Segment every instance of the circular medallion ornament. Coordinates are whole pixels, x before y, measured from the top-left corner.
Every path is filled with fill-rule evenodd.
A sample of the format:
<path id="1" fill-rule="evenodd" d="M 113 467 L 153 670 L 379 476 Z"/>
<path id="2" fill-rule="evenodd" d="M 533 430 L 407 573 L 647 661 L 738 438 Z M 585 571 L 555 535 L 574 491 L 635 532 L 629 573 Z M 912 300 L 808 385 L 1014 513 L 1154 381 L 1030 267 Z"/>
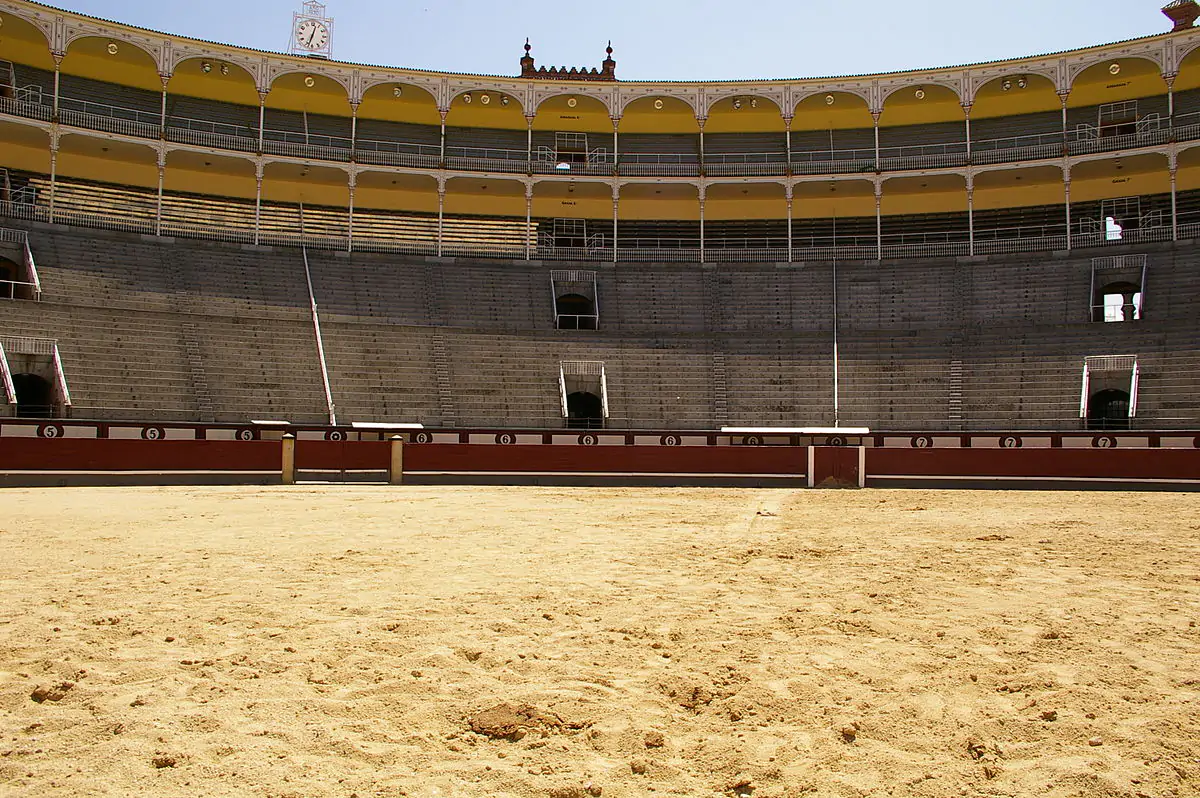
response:
<path id="1" fill-rule="evenodd" d="M 1092 439 L 1092 446 L 1095 448 L 1102 448 L 1106 449 L 1111 448 L 1116 448 L 1118 444 L 1117 439 L 1112 436 L 1097 436 Z"/>
<path id="2" fill-rule="evenodd" d="M 576 108 L 578 104 L 578 99 L 572 97 L 567 100 L 567 106 L 572 109 Z"/>
<path id="3" fill-rule="evenodd" d="M 587 434 L 580 435 L 578 441 L 579 445 L 588 446 L 594 446 L 598 444 L 598 436 L 589 433 Z"/>
<path id="4" fill-rule="evenodd" d="M 933 448 L 933 441 L 931 437 L 927 436 L 916 436 L 911 439 L 911 446 L 914 448 Z"/>
<path id="5" fill-rule="evenodd" d="M 827 445 L 832 446 L 840 447 L 845 446 L 847 442 L 845 438 L 841 436 L 831 436 L 827 441 Z"/>
<path id="6" fill-rule="evenodd" d="M 160 440 L 165 439 L 165 432 L 163 428 L 155 426 L 142 428 L 141 435 L 142 439 L 149 440 Z"/>
<path id="7" fill-rule="evenodd" d="M 416 443 L 422 443 L 420 444 L 430 443 L 433 437 L 427 432 L 420 432 L 415 435 L 414 439 Z"/>
<path id="8" fill-rule="evenodd" d="M 59 438 L 63 436 L 63 428 L 57 424 L 44 424 L 38 427 L 38 435 L 43 438 Z"/>
<path id="9" fill-rule="evenodd" d="M 660 444 L 664 446 L 679 446 L 681 443 L 681 439 L 676 435 L 665 435 L 660 440 Z"/>
<path id="10" fill-rule="evenodd" d="M 330 430 L 325 433 L 325 440 L 338 442 L 346 440 L 346 433 L 342 430 Z"/>
<path id="11" fill-rule="evenodd" d="M 1022 439 L 1016 436 L 1005 436 L 1000 439 L 999 444 L 1001 448 L 1011 449 L 1012 448 L 1021 448 L 1023 444 Z"/>
<path id="12" fill-rule="evenodd" d="M 758 436 L 749 436 L 743 439 L 744 445 L 751 446 L 758 446 L 762 445 L 762 438 Z"/>
<path id="13" fill-rule="evenodd" d="M 496 434 L 495 439 L 496 443 L 500 445 L 511 445 L 515 443 L 515 436 L 509 433 Z"/>
<path id="14" fill-rule="evenodd" d="M 235 434 L 236 440 L 247 441 L 251 441 L 256 439 L 256 433 L 254 429 L 248 428 L 240 428 Z"/>

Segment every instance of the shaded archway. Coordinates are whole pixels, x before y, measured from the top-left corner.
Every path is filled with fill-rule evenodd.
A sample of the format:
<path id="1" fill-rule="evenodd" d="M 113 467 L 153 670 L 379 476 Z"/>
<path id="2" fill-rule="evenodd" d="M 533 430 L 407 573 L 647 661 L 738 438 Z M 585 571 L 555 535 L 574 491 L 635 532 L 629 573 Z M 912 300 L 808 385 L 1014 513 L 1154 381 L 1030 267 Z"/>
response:
<path id="1" fill-rule="evenodd" d="M 1097 392 L 1091 396 L 1088 403 L 1087 426 L 1089 430 L 1122 430 L 1129 429 L 1130 394 L 1126 391 L 1117 389 L 1106 389 Z"/>
<path id="2" fill-rule="evenodd" d="M 567 293 L 555 297 L 556 320 L 558 329 L 575 329 L 592 330 L 596 329 L 596 321 L 595 304 L 591 298 L 575 293 Z"/>
<path id="3" fill-rule="evenodd" d="M 590 392 L 579 391 L 568 394 L 567 399 L 567 427 L 573 429 L 596 429 L 603 428 L 603 404 L 600 397 Z"/>
<path id="4" fill-rule="evenodd" d="M 46 380 L 38 375 L 29 373 L 13 374 L 13 385 L 15 389 L 17 402 L 16 413 L 18 417 L 49 418 L 53 416 L 54 410 L 54 393 L 53 386 Z"/>
<path id="5" fill-rule="evenodd" d="M 16 288 L 15 283 L 19 278 L 20 271 L 16 263 L 6 258 L 0 257 L 0 298 L 9 299 L 15 298 L 16 292 Z"/>
<path id="6" fill-rule="evenodd" d="M 1093 301 L 1093 321 L 1116 323 L 1140 320 L 1142 298 L 1140 285 L 1127 281 L 1114 281 L 1100 287 Z"/>

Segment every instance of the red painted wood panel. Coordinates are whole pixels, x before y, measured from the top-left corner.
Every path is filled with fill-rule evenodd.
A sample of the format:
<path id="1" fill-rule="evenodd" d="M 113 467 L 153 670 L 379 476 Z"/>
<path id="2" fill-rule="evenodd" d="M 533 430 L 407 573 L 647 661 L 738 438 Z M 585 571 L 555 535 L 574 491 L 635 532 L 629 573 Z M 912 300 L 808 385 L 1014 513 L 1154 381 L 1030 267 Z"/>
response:
<path id="1" fill-rule="evenodd" d="M 1126 479 L 1200 479 L 1200 450 L 1168 449 L 942 449 L 868 448 L 866 454 L 867 476 L 969 476 L 992 477 L 1080 477 Z"/>
<path id="2" fill-rule="evenodd" d="M 297 469 L 370 470 L 388 470 L 390 463 L 390 443 L 386 441 L 345 441 L 299 440 L 296 443 L 296 465 Z"/>
<path id="3" fill-rule="evenodd" d="M 281 444 L 276 441 L 240 441 L 142 440 L 62 438 L 54 439 L 6 437 L 0 440 L 0 468 L 8 470 L 119 471 L 171 471 L 194 470 L 229 471 L 281 471 Z"/>
<path id="4" fill-rule="evenodd" d="M 813 465 L 814 476 L 812 484 L 819 486 L 830 480 L 839 485 L 859 486 L 859 447 L 837 447 L 819 446 L 814 448 Z"/>
<path id="5" fill-rule="evenodd" d="M 529 445 L 412 444 L 405 447 L 405 471 L 599 472 L 622 473 L 769 474 L 805 474 L 807 449 L 799 447 L 712 447 Z"/>

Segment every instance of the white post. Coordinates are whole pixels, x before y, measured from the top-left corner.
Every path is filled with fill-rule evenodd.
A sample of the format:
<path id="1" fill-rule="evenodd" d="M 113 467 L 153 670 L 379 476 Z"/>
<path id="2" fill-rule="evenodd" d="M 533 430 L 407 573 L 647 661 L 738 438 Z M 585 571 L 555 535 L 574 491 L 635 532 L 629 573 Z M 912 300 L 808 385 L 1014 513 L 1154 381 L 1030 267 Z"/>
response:
<path id="1" fill-rule="evenodd" d="M 446 124 L 449 108 L 439 108 L 440 122 L 440 133 L 439 166 L 444 169 L 445 161 L 446 139 Z"/>
<path id="2" fill-rule="evenodd" d="M 966 154 L 968 163 L 970 162 L 971 154 L 971 120 L 970 115 L 972 104 L 968 102 L 962 104 L 965 115 Z"/>
<path id="3" fill-rule="evenodd" d="M 348 190 L 349 198 L 348 221 L 347 252 L 353 252 L 354 212 L 357 174 L 353 172 L 349 173 Z"/>
<path id="4" fill-rule="evenodd" d="M 282 437 L 281 456 L 281 480 L 283 484 L 292 485 L 296 483 L 295 452 L 296 439 L 293 434 L 287 433 Z"/>
<path id="5" fill-rule="evenodd" d="M 874 139 L 874 153 L 875 169 L 879 171 L 880 151 L 880 138 L 879 123 L 881 111 L 872 111 L 871 114 L 873 119 Z"/>
<path id="6" fill-rule="evenodd" d="M 438 177 L 438 213 L 437 236 L 437 256 L 441 258 L 443 251 L 443 227 L 444 215 L 445 187 L 446 179 L 443 177 Z"/>
<path id="7" fill-rule="evenodd" d="M 57 130 L 51 135 L 51 167 L 50 182 L 49 223 L 55 222 L 57 157 L 59 145 Z"/>
<path id="8" fill-rule="evenodd" d="M 875 183 L 875 208 L 876 226 L 877 248 L 877 259 L 882 261 L 882 232 L 881 211 L 882 181 L 877 180 Z"/>
<path id="9" fill-rule="evenodd" d="M 791 160 L 791 153 L 792 149 L 791 140 L 791 126 L 794 116 L 788 115 L 783 116 L 785 127 L 785 141 L 786 161 L 790 166 Z"/>
<path id="10" fill-rule="evenodd" d="M 1068 166 L 1064 166 L 1064 189 L 1065 209 L 1066 231 L 1066 250 L 1071 251 L 1071 226 L 1072 222 L 1071 217 L 1071 186 L 1070 171 Z"/>
<path id="11" fill-rule="evenodd" d="M 260 98 L 259 121 L 258 151 L 261 155 L 263 149 L 265 118 L 265 101 L 269 90 L 265 91 L 260 88 L 258 93 Z"/>
<path id="12" fill-rule="evenodd" d="M 527 114 L 525 118 L 527 122 L 527 157 L 526 162 L 527 166 L 527 170 L 532 171 L 532 165 L 533 161 L 532 152 L 532 130 L 535 117 Z"/>
<path id="13" fill-rule="evenodd" d="M 360 103 L 358 102 L 351 102 L 352 113 L 351 122 L 351 159 L 356 161 L 357 131 L 357 113 Z"/>
<path id="14" fill-rule="evenodd" d="M 1178 241 L 1177 204 L 1177 158 L 1173 153 L 1169 160 L 1169 166 L 1171 197 L 1171 223 L 1172 241 Z"/>
<path id="15" fill-rule="evenodd" d="M 390 453 L 389 484 L 396 485 L 402 484 L 403 480 L 403 460 L 404 438 L 400 435 L 393 435 L 390 439 Z"/>
<path id="16" fill-rule="evenodd" d="M 159 151 L 157 162 L 158 171 L 157 190 L 155 224 L 155 236 L 161 236 L 162 232 L 162 219 L 165 165 L 165 161 L 166 155 L 165 151 Z"/>
<path id="17" fill-rule="evenodd" d="M 171 75 L 159 73 L 162 84 L 160 122 L 160 138 L 165 138 L 165 133 L 167 125 L 167 88 Z"/>
<path id="18" fill-rule="evenodd" d="M 58 120 L 60 104 L 60 93 L 61 63 L 66 53 L 57 51 L 52 53 L 55 64 L 53 91 L 53 119 L 56 123 Z"/>
<path id="19" fill-rule="evenodd" d="M 613 159 L 614 175 L 618 169 L 619 159 L 619 144 L 618 129 L 621 116 L 612 116 L 611 118 L 613 125 Z"/>
<path id="20" fill-rule="evenodd" d="M 704 132 L 706 117 L 698 116 L 696 118 L 699 130 L 699 168 L 703 172 L 705 159 Z"/>
<path id="21" fill-rule="evenodd" d="M 525 225 L 525 260 L 531 260 L 532 209 L 534 187 L 532 181 L 525 185 L 526 212 Z"/>
<path id="22" fill-rule="evenodd" d="M 613 261 L 615 264 L 618 260 L 618 229 L 619 207 L 619 201 L 620 185 L 615 179 L 612 188 L 613 214 L 613 225 L 612 229 L 613 247 Z"/>
<path id="23" fill-rule="evenodd" d="M 258 245 L 260 241 L 262 190 L 263 184 L 264 166 L 261 160 L 256 164 L 256 192 L 255 209 L 254 232 L 254 244 Z"/>
<path id="24" fill-rule="evenodd" d="M 973 256 L 975 252 L 974 222 L 973 217 L 973 174 L 967 174 L 966 181 L 968 208 L 969 255 Z"/>
<path id="25" fill-rule="evenodd" d="M 790 183 L 785 186 L 785 193 L 787 212 L 787 260 L 790 264 L 793 260 L 793 201 L 794 187 Z"/>

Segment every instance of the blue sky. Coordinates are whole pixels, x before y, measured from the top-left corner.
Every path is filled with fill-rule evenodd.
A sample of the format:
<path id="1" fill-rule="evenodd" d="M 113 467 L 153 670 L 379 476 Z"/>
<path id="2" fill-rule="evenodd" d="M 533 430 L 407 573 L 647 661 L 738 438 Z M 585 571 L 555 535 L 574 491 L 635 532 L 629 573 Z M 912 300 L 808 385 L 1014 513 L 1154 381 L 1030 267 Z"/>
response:
<path id="1" fill-rule="evenodd" d="M 1165 32 L 1171 25 L 1154 0 L 910 0 L 886 3 L 879 0 L 742 0 L 679 0 L 580 2 L 573 6 L 542 1 L 422 0 L 400 3 L 377 0 L 329 0 L 327 13 L 335 19 L 334 56 L 341 60 L 437 70 L 515 75 L 526 35 L 531 39 L 538 65 L 599 66 L 607 40 L 612 38 L 620 78 L 627 80 L 701 80 L 804 77 L 853 74 L 949 65 L 1044 53 Z M 292 11 L 301 0 L 59 0 L 58 7 L 172 33 L 275 51 L 286 49 Z M 551 12 L 550 5 L 569 10 Z"/>

